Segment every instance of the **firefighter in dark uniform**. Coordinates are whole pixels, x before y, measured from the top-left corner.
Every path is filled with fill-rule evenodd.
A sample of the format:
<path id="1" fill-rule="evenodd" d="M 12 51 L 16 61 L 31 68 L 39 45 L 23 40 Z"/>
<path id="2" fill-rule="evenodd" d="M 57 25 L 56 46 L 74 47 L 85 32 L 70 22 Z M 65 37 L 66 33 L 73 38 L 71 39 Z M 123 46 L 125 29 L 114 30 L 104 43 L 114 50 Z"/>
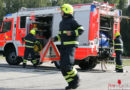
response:
<path id="1" fill-rule="evenodd" d="M 116 33 L 115 33 L 114 46 L 115 51 L 116 55 L 116 69 L 115 67 L 116 72 L 123 72 L 122 59 L 121 58 L 123 51 L 123 41 L 122 40 L 119 32 L 118 32 Z"/>
<path id="2" fill-rule="evenodd" d="M 30 29 L 30 33 L 24 38 L 25 44 L 25 50 L 24 54 L 23 67 L 24 69 L 26 66 L 26 65 L 29 55 L 31 55 L 32 62 L 34 67 L 36 68 L 36 65 L 37 61 L 35 59 L 34 48 L 34 44 L 37 43 L 35 36 L 36 32 L 36 31 L 32 29 L 31 31 Z"/>
<path id="3" fill-rule="evenodd" d="M 61 11 L 62 21 L 60 22 L 59 29 L 59 34 L 52 39 L 52 41 L 61 41 L 60 56 L 61 60 L 60 61 L 60 65 L 62 74 L 67 82 L 68 84 L 68 86 L 64 89 L 68 90 L 75 89 L 79 86 L 79 77 L 76 69 L 73 67 L 74 63 L 75 49 L 79 43 L 78 40 L 79 34 L 80 36 L 83 32 L 84 31 L 82 26 L 80 25 L 74 20 L 73 15 L 73 7 L 69 4 L 63 4 L 61 7 Z"/>

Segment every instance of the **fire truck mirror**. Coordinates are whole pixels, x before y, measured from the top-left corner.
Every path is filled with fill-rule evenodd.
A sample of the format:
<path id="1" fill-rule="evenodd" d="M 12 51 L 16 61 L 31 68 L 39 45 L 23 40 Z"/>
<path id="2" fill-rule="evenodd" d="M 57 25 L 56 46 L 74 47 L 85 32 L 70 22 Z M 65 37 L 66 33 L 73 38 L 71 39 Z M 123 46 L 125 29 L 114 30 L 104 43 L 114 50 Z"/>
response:
<path id="1" fill-rule="evenodd" d="M 3 22 L 3 28 L 1 29 L 2 33 L 3 33 L 7 32 L 11 30 L 11 27 L 12 21 L 7 21 Z"/>

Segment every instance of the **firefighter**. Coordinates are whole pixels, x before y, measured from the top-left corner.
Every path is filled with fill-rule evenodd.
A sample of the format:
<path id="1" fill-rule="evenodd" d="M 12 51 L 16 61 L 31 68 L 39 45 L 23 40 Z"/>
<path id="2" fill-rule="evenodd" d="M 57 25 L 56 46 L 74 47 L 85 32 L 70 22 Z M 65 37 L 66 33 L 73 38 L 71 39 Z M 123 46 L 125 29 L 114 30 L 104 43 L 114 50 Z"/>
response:
<path id="1" fill-rule="evenodd" d="M 84 31 L 82 26 L 77 23 L 75 19 L 74 21 L 73 14 L 73 7 L 69 4 L 63 4 L 61 7 L 61 11 L 62 21 L 60 22 L 59 29 L 59 34 L 53 38 L 52 37 L 52 41 L 61 41 L 60 56 L 61 60 L 60 61 L 60 66 L 62 74 L 67 82 L 68 84 L 69 85 L 64 88 L 67 90 L 76 89 L 79 85 L 79 77 L 76 69 L 73 67 L 74 63 L 75 49 L 77 46 L 79 42 L 78 43 L 78 38 L 83 32 Z"/>
<path id="2" fill-rule="evenodd" d="M 36 65 L 37 61 L 35 60 L 34 49 L 34 44 L 37 43 L 35 36 L 36 32 L 36 31 L 32 29 L 31 31 L 30 29 L 30 33 L 24 38 L 25 44 L 25 50 L 24 54 L 23 67 L 24 69 L 26 66 L 26 65 L 29 55 L 31 55 L 32 62 L 34 67 L 36 68 Z"/>
<path id="3" fill-rule="evenodd" d="M 114 46 L 115 51 L 116 55 L 116 69 L 115 67 L 116 72 L 123 72 L 123 69 L 121 57 L 123 52 L 123 41 L 122 40 L 119 32 L 118 32 L 116 33 L 115 33 Z"/>

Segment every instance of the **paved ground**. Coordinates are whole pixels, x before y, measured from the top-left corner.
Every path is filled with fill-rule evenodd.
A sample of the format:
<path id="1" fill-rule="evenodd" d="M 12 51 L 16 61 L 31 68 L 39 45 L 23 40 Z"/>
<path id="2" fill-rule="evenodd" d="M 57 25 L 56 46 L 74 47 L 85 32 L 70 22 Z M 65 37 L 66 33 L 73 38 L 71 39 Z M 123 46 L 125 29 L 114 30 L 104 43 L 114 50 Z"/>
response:
<path id="1" fill-rule="evenodd" d="M 42 66 L 41 66 L 36 69 L 32 69 L 34 68 L 30 65 L 25 69 L 23 69 L 21 65 L 17 66 L 11 66 L 7 64 L 3 57 L 0 57 L 0 90 L 64 90 L 64 88 L 67 84 L 61 74 L 60 71 L 55 68 L 54 65 L 49 62 L 43 63 Z M 101 68 L 99 63 L 94 69 L 90 71 L 86 71 L 80 70 L 78 66 L 74 66 L 78 69 L 81 80 L 80 87 L 77 89 L 75 90 L 130 90 L 130 67 L 128 66 L 123 67 L 129 72 L 121 73 L 117 73 L 113 72 L 114 68 L 114 65 L 112 65 L 108 64 L 107 67 L 108 68 L 106 72 L 102 72 Z"/>

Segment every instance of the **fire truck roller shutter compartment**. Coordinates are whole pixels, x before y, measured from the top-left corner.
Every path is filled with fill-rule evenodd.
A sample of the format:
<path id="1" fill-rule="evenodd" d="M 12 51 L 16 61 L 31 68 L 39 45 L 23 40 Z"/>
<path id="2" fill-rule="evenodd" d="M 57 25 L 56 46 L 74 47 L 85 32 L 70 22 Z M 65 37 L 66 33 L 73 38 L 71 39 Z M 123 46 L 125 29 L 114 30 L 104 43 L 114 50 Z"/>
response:
<path id="1" fill-rule="evenodd" d="M 52 26 L 52 15 L 45 15 L 41 16 L 36 16 L 36 23 L 33 24 L 36 24 L 37 28 L 36 26 L 37 30 L 36 28 L 36 36 L 35 36 L 38 42 L 39 40 L 40 43 L 39 48 L 38 52 L 39 51 L 45 46 L 48 41 L 49 38 L 51 37 L 52 31 L 51 32 Z"/>
<path id="2" fill-rule="evenodd" d="M 42 64 L 42 62 L 40 62 L 40 52 L 44 47 L 47 43 L 52 34 L 52 29 L 51 31 L 52 27 L 52 22 L 53 16 L 49 14 L 50 15 L 39 15 L 35 16 L 35 21 L 30 24 L 29 27 L 30 25 L 29 29 L 35 29 L 36 31 L 36 36 L 35 34 L 36 40 L 39 42 L 34 45 L 35 56 L 37 60 L 37 64 Z"/>
<path id="3" fill-rule="evenodd" d="M 113 46 L 112 42 L 113 38 L 113 25 L 114 21 L 113 23 L 113 17 L 111 16 L 103 16 L 101 15 L 100 23 L 100 27 L 99 40 L 99 59 L 101 60 L 106 59 L 110 59 L 112 56 L 112 50 Z"/>
<path id="4" fill-rule="evenodd" d="M 90 14 L 90 9 L 82 11 L 79 11 L 74 13 L 74 16 L 76 20 L 79 24 L 83 26 L 85 31 L 84 32 L 79 38 L 79 46 L 81 46 L 88 45 L 89 41 L 89 36 L 88 38 L 89 34 L 89 28 Z"/>

